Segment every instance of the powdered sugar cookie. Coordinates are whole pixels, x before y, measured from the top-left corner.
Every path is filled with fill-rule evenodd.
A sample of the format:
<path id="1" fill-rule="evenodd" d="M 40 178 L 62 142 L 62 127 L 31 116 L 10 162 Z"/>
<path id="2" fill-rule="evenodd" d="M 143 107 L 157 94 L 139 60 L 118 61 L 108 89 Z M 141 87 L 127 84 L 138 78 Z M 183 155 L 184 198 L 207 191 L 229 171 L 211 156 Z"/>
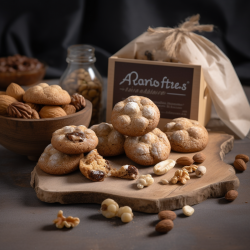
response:
<path id="1" fill-rule="evenodd" d="M 95 149 L 90 152 L 90 153 L 80 160 L 79 168 L 81 172 L 84 176 L 92 181 L 98 182 L 103 181 L 105 177 L 107 177 L 111 169 L 111 167 L 108 161 L 104 159 L 101 155 L 99 155 L 96 149 Z"/>
<path id="2" fill-rule="evenodd" d="M 206 146 L 208 142 L 208 133 L 205 127 L 201 125 L 198 121 L 191 120 L 186 118 L 178 118 L 174 119 L 170 122 L 166 124 L 163 130 L 166 134 L 167 135 L 171 145 L 172 150 L 179 152 L 196 152 L 204 149 Z"/>
<path id="3" fill-rule="evenodd" d="M 48 105 L 65 105 L 70 103 L 71 102 L 71 98 L 67 91 L 63 90 L 59 85 L 50 85 L 50 86 L 46 83 L 41 83 L 37 85 L 28 89 L 23 96 L 23 100 L 26 102 L 30 103 Z"/>
<path id="4" fill-rule="evenodd" d="M 111 122 L 115 129 L 122 134 L 129 136 L 140 136 L 145 134 L 151 131 L 156 128 L 159 122 L 160 117 L 160 113 L 158 107 L 149 99 L 145 97 L 139 96 L 131 96 L 126 99 L 116 104 L 113 109 L 111 118 Z"/>
<path id="5" fill-rule="evenodd" d="M 123 153 L 124 153 L 124 148 L 125 136 L 120 133 L 113 128 L 112 124 L 105 123 L 101 123 L 101 124 L 94 125 L 89 129 L 92 129 L 96 134 L 98 138 L 98 143 L 97 150 L 101 156 L 112 156 L 119 155 Z"/>
<path id="6" fill-rule="evenodd" d="M 54 148 L 66 154 L 76 154 L 85 153 L 95 149 L 98 143 L 98 139 L 94 131 L 90 129 L 88 129 L 83 125 L 76 126 L 72 125 L 73 126 L 66 126 L 60 129 L 55 131 L 52 136 L 51 142 Z"/>
<path id="7" fill-rule="evenodd" d="M 152 165 L 165 160 L 167 159 L 170 153 L 171 147 L 167 137 L 160 129 L 157 128 L 152 131 L 142 136 L 136 137 L 128 137 L 126 138 L 124 146 L 125 152 L 128 158 L 141 165 Z"/>
<path id="8" fill-rule="evenodd" d="M 49 174 L 58 175 L 62 175 L 70 173 L 78 169 L 80 159 L 83 157 L 83 154 L 71 155 L 69 155 L 62 153 L 54 148 L 50 143 L 45 149 L 41 156 L 40 157 L 37 163 L 40 169 Z"/>

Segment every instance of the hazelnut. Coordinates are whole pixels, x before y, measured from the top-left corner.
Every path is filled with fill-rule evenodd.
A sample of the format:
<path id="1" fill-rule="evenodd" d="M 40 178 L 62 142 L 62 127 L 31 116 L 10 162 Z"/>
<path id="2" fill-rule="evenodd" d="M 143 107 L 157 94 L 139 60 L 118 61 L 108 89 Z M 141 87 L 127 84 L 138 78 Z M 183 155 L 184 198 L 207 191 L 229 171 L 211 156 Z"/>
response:
<path id="1" fill-rule="evenodd" d="M 155 230 L 160 233 L 166 233 L 173 229 L 174 225 L 173 221 L 169 219 L 166 219 L 161 221 L 156 225 Z"/>
<path id="2" fill-rule="evenodd" d="M 204 166 L 199 166 L 195 171 L 196 176 L 198 177 L 202 177 L 206 172 L 206 167 Z"/>
<path id="3" fill-rule="evenodd" d="M 162 211 L 158 213 L 158 216 L 160 220 L 171 219 L 169 220 L 173 220 L 177 217 L 176 216 L 175 212 L 168 210 L 164 210 L 166 211 Z"/>
<path id="4" fill-rule="evenodd" d="M 245 171 L 247 167 L 244 160 L 242 159 L 237 159 L 234 161 L 234 165 L 235 169 L 237 169 L 239 171 Z"/>
<path id="5" fill-rule="evenodd" d="M 238 192 L 235 190 L 231 190 L 227 192 L 225 196 L 225 199 L 229 201 L 232 201 L 236 199 L 238 195 Z"/>

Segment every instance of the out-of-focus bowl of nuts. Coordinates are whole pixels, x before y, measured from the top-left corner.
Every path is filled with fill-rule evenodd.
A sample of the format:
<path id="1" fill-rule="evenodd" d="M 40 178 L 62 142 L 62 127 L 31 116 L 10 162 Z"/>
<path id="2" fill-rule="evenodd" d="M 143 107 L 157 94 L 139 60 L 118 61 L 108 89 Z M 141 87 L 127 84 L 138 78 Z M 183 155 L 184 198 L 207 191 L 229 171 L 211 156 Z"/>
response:
<path id="1" fill-rule="evenodd" d="M 26 86 L 29 85 L 36 83 L 43 79 L 44 76 L 46 71 L 46 65 L 38 60 L 34 58 L 30 58 L 25 56 L 17 55 L 12 56 L 4 57 L 0 58 L 0 88 L 3 89 L 7 88 L 10 83 L 14 82 L 20 85 Z"/>

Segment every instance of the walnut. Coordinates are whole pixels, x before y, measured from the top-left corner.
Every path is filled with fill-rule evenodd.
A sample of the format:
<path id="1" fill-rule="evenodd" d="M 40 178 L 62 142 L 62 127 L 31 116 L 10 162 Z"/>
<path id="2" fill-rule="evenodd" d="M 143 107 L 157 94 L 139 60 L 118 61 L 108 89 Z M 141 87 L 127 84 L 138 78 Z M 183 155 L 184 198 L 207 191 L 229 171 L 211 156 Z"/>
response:
<path id="1" fill-rule="evenodd" d="M 182 170 L 186 170 L 190 173 L 194 172 L 198 167 L 197 165 L 189 165 L 191 166 L 186 166 L 182 168 Z"/>
<path id="2" fill-rule="evenodd" d="M 31 119 L 40 119 L 38 112 L 34 109 L 32 109 L 32 112 Z"/>
<path id="3" fill-rule="evenodd" d="M 183 184 L 184 184 L 187 182 L 185 181 L 190 179 L 189 174 L 187 170 L 177 170 L 171 180 L 172 185 L 173 184 L 175 184 L 179 181 Z"/>
<path id="4" fill-rule="evenodd" d="M 30 106 L 30 107 L 38 112 L 41 110 L 42 106 L 42 105 L 31 103 L 24 103 L 26 104 Z"/>
<path id="5" fill-rule="evenodd" d="M 63 216 L 63 211 L 61 210 L 59 210 L 57 217 L 58 218 L 54 220 L 53 223 L 57 225 L 55 226 L 60 229 L 64 227 L 64 226 L 68 228 L 72 227 L 72 228 L 76 226 L 80 223 L 80 219 L 76 217 L 68 216 L 67 218 Z"/>
<path id="6" fill-rule="evenodd" d="M 63 105 L 62 108 L 66 113 L 68 115 L 76 113 L 76 107 L 74 105 L 68 104 L 67 105 Z"/>
<path id="7" fill-rule="evenodd" d="M 8 106 L 7 111 L 8 115 L 12 117 L 19 118 L 30 119 L 32 114 L 32 108 L 28 105 L 21 102 L 14 102 Z"/>
<path id="8" fill-rule="evenodd" d="M 77 93 L 76 93 L 72 95 L 71 98 L 71 102 L 70 104 L 74 105 L 77 111 L 81 110 L 82 109 L 86 106 L 86 102 L 85 98 L 81 95 Z"/>

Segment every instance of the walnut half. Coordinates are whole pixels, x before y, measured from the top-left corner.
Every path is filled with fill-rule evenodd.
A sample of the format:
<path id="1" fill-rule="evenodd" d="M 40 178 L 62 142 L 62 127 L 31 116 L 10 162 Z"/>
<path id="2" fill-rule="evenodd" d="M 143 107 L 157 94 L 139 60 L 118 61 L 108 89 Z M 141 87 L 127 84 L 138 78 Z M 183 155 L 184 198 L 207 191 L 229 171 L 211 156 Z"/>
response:
<path id="1" fill-rule="evenodd" d="M 63 211 L 61 210 L 59 210 L 57 217 L 58 218 L 54 220 L 53 223 L 57 225 L 55 226 L 60 229 L 64 227 L 64 226 L 68 228 L 72 227 L 72 228 L 76 226 L 80 223 L 80 219 L 76 217 L 68 216 L 67 218 L 63 216 Z"/>

